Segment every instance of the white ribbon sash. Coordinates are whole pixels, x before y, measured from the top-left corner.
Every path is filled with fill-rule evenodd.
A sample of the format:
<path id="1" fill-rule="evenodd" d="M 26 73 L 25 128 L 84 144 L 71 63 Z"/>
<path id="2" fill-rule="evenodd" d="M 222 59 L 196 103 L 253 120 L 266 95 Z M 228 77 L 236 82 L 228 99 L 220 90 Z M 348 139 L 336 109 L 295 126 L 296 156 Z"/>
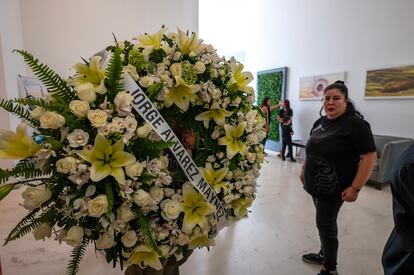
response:
<path id="1" fill-rule="evenodd" d="M 195 163 L 171 128 L 144 92 L 128 73 L 124 73 L 124 90 L 131 94 L 133 97 L 133 107 L 146 122 L 151 125 L 154 131 L 165 141 L 171 141 L 175 144 L 169 147 L 191 184 L 202 194 L 207 201 L 216 207 L 216 217 L 218 221 L 218 228 L 220 229 L 225 226 L 225 219 L 221 219 L 222 217 L 226 218 L 227 214 L 221 202 L 218 198 L 215 192 L 202 176 L 202 175 Z"/>

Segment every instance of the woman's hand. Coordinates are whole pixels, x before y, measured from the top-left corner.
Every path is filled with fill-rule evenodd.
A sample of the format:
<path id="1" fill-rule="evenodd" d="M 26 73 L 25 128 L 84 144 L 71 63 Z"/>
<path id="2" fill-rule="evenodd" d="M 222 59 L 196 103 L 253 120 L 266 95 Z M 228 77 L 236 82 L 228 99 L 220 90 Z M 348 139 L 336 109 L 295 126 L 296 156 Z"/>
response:
<path id="1" fill-rule="evenodd" d="M 341 193 L 342 200 L 348 202 L 352 202 L 356 201 L 359 193 L 359 192 L 360 191 L 352 186 L 351 186 L 347 188 Z"/>

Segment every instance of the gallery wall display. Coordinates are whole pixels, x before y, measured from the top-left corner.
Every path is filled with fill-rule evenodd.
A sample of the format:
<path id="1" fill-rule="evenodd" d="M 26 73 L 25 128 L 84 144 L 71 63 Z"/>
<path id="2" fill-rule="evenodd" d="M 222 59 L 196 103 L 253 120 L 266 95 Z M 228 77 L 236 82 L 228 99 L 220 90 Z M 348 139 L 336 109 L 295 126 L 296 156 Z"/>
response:
<path id="1" fill-rule="evenodd" d="M 409 66 L 405 66 L 393 67 L 378 69 L 367 70 L 366 76 L 365 91 L 365 99 L 387 99 L 410 98 L 414 98 L 414 64 Z"/>
<path id="2" fill-rule="evenodd" d="M 345 81 L 345 72 L 341 72 L 335 73 L 313 76 L 305 77 L 300 77 L 300 83 L 299 100 L 321 100 L 322 98 L 324 89 L 329 85 L 333 83 L 338 80 Z"/>

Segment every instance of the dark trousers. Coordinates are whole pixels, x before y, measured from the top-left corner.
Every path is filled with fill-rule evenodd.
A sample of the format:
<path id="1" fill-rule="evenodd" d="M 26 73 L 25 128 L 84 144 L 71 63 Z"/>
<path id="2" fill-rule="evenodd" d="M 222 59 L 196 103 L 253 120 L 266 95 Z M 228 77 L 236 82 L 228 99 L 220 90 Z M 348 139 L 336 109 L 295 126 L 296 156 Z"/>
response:
<path id="1" fill-rule="evenodd" d="M 337 263 L 338 241 L 338 235 L 337 218 L 339 210 L 344 202 L 340 199 L 322 199 L 313 197 L 314 204 L 316 209 L 316 222 L 319 233 L 321 244 L 321 250 L 323 257 L 323 265 L 329 270 L 335 270 Z"/>
<path id="2" fill-rule="evenodd" d="M 403 275 L 414 274 L 414 248 L 410 243 L 403 239 L 401 235 L 394 228 L 385 246 L 382 257 L 382 263 L 384 270 L 384 275 Z"/>

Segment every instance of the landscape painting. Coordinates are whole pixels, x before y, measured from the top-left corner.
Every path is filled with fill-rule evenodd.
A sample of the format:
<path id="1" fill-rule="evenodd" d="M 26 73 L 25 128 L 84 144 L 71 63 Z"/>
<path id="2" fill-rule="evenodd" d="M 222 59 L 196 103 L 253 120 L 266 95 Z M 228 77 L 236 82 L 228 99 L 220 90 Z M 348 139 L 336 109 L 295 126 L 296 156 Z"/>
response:
<path id="1" fill-rule="evenodd" d="M 321 75 L 300 78 L 300 83 L 299 100 L 322 100 L 323 93 L 326 87 L 331 84 L 338 80 L 344 81 L 345 72 L 339 72 L 341 73 L 336 73 Z"/>
<path id="2" fill-rule="evenodd" d="M 414 98 L 414 64 L 409 66 L 403 66 L 383 69 L 371 70 L 367 71 L 365 91 L 365 98 L 371 99 L 398 98 Z"/>

